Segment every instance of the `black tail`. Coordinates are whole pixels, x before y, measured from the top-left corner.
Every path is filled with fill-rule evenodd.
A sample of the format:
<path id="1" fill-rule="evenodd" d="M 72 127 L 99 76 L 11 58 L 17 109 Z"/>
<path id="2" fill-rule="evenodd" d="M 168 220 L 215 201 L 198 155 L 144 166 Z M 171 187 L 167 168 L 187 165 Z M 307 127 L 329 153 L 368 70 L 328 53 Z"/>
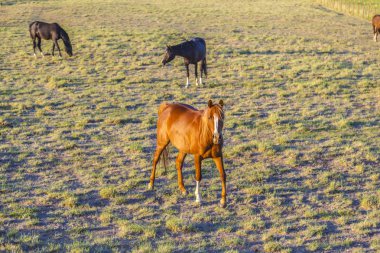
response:
<path id="1" fill-rule="evenodd" d="M 202 61 L 202 67 L 201 72 L 202 70 L 207 78 L 207 66 L 206 59 L 205 57 Z"/>

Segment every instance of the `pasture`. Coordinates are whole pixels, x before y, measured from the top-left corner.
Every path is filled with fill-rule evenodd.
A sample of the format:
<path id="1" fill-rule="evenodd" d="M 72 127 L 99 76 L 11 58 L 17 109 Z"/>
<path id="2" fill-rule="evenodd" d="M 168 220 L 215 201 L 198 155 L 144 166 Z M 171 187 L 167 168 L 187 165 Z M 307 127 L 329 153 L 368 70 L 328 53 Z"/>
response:
<path id="1" fill-rule="evenodd" d="M 378 252 L 380 248 L 380 156 L 380 44 L 372 41 L 372 27 L 368 21 L 340 14 L 309 0 L 205 1 L 90 0 L 30 1 L 4 0 L 0 9 L 0 251 L 81 252 L 319 252 Z M 155 143 L 155 126 L 160 102 L 175 101 L 190 104 L 198 108 L 205 108 L 209 99 L 225 102 L 224 150 L 227 179 L 227 208 L 218 207 L 221 187 L 218 171 L 210 159 L 203 162 L 201 189 L 203 203 L 199 207 L 194 200 L 195 183 L 193 159 L 189 155 L 185 161 L 183 180 L 190 194 L 183 197 L 178 189 L 173 147 L 167 174 L 158 166 L 154 191 L 147 191 Z M 203 87 L 196 87 L 192 65 L 190 71 L 191 86 L 185 90 L 186 77 L 182 59 L 178 58 L 163 68 L 160 64 L 167 44 L 176 44 L 195 36 L 205 37 L 207 45 L 208 76 Z M 45 57 L 33 58 L 33 48 L 27 25 L 34 20 L 59 23 L 70 35 L 74 56 L 70 58 L 62 49 L 63 58 L 51 55 L 52 41 L 41 41 Z"/>
<path id="2" fill-rule="evenodd" d="M 374 15 L 380 13 L 380 2 L 376 0 L 315 0 L 316 3 L 319 3 L 326 7 L 330 8 L 339 12 L 341 12 L 346 14 L 363 18 L 369 20 L 371 20 Z"/>

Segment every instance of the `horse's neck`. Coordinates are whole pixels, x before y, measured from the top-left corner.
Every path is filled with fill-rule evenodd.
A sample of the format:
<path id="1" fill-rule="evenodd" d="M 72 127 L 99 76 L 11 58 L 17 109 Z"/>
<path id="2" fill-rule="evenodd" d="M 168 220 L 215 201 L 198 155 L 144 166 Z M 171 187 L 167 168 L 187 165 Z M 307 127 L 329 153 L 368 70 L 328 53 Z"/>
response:
<path id="1" fill-rule="evenodd" d="M 190 55 L 190 51 L 189 49 L 190 45 L 188 45 L 188 42 L 187 42 L 174 46 L 173 47 L 173 51 L 175 55 L 184 57 L 188 58 Z"/>
<path id="2" fill-rule="evenodd" d="M 200 121 L 199 126 L 200 124 L 199 132 L 200 138 L 199 140 L 201 145 L 204 146 L 208 146 L 212 144 L 212 138 L 213 138 L 212 134 L 212 130 L 210 129 L 209 128 L 207 124 L 207 120 L 205 120 L 203 114 L 200 118 Z"/>

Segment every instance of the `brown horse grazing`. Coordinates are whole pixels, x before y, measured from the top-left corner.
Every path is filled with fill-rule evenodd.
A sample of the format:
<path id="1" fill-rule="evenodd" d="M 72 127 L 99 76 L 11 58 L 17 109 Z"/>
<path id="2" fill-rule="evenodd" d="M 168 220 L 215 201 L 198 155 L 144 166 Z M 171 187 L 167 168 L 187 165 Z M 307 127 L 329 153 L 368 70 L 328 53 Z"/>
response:
<path id="1" fill-rule="evenodd" d="M 56 23 L 51 24 L 38 21 L 34 21 L 29 25 L 29 29 L 30 35 L 33 41 L 34 56 L 36 56 L 35 50 L 36 46 L 36 38 L 38 41 L 37 45 L 43 57 L 44 55 L 41 49 L 41 39 L 49 40 L 53 40 L 52 56 L 54 56 L 55 46 L 59 52 L 59 56 L 62 57 L 59 45 L 57 41 L 62 38 L 65 46 L 65 50 L 69 56 L 73 56 L 72 50 L 72 46 L 68 35 L 63 28 Z"/>
<path id="2" fill-rule="evenodd" d="M 380 15 L 376 15 L 372 18 L 372 22 L 374 37 L 374 41 L 377 42 L 377 37 L 380 32 Z"/>
<path id="3" fill-rule="evenodd" d="M 222 185 L 222 191 L 220 205 L 226 207 L 226 176 L 224 168 L 222 151 L 223 143 L 222 131 L 224 118 L 223 103 L 222 99 L 218 104 L 214 104 L 209 100 L 207 109 L 202 110 L 198 110 L 189 105 L 178 103 L 165 103 L 161 104 L 158 111 L 157 132 L 157 145 L 153 161 L 153 167 L 150 179 L 149 189 L 153 189 L 154 185 L 156 167 L 162 152 L 165 160 L 166 159 L 164 151 L 169 143 L 176 147 L 179 151 L 176 161 L 176 167 L 178 174 L 178 183 L 180 191 L 185 195 L 188 194 L 183 183 L 182 168 L 184 160 L 187 154 L 193 154 L 195 159 L 195 168 L 196 190 L 195 189 L 196 202 L 200 203 L 199 184 L 202 178 L 201 169 L 201 163 L 203 159 L 212 158 L 220 174 Z"/>

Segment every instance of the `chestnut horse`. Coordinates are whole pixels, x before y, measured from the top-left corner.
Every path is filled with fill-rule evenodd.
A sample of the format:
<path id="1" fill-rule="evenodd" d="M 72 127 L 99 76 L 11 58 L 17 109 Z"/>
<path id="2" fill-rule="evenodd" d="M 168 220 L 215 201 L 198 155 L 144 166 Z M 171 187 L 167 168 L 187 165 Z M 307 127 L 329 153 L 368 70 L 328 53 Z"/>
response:
<path id="1" fill-rule="evenodd" d="M 222 151 L 223 143 L 222 131 L 224 118 L 223 101 L 219 100 L 219 104 L 214 104 L 209 100 L 207 109 L 202 110 L 198 110 L 189 105 L 178 103 L 162 103 L 159 108 L 158 112 L 157 131 L 157 145 L 153 161 L 153 167 L 150 178 L 149 189 L 153 189 L 154 185 L 156 166 L 162 153 L 165 162 L 167 152 L 163 152 L 171 142 L 179 151 L 176 161 L 176 167 L 178 174 L 178 186 L 183 195 L 188 194 L 183 183 L 182 168 L 184 160 L 187 154 L 193 154 L 195 161 L 195 171 L 196 187 L 195 194 L 197 203 L 201 203 L 199 184 L 202 178 L 201 169 L 201 163 L 203 159 L 212 158 L 215 163 L 220 175 L 222 187 L 222 191 L 220 203 L 221 207 L 226 207 L 226 176 L 224 168 Z"/>
<path id="2" fill-rule="evenodd" d="M 372 19 L 372 24 L 373 28 L 374 38 L 373 38 L 375 42 L 377 42 L 377 38 L 380 31 L 380 15 L 375 15 Z"/>
<path id="3" fill-rule="evenodd" d="M 29 24 L 29 29 L 30 35 L 33 41 L 33 45 L 34 55 L 36 57 L 35 49 L 36 47 L 36 38 L 37 40 L 37 45 L 40 52 L 43 57 L 44 55 L 41 49 L 41 39 L 49 40 L 53 40 L 52 56 L 53 54 L 56 46 L 59 52 L 59 56 L 62 57 L 61 52 L 58 42 L 61 38 L 64 43 L 66 52 L 69 56 L 73 56 L 72 50 L 72 46 L 68 35 L 60 25 L 56 23 L 47 23 L 39 21 L 35 21 Z"/>

